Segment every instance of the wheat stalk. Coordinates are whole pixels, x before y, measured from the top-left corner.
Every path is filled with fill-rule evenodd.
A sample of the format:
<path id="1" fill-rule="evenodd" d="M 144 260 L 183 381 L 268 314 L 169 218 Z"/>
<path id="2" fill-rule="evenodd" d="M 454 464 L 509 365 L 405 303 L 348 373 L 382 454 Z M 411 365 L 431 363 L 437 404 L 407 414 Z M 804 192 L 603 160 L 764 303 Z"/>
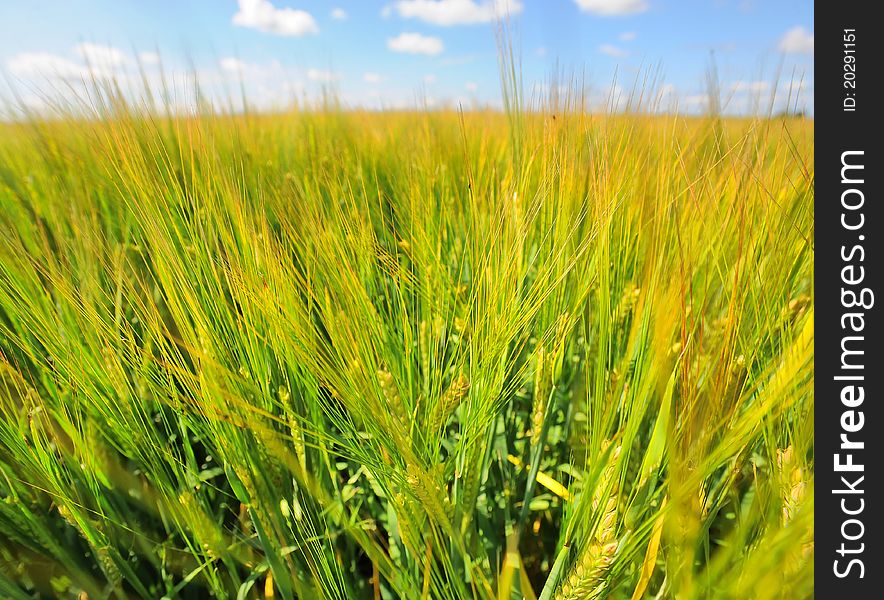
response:
<path id="1" fill-rule="evenodd" d="M 621 451 L 621 446 L 617 445 L 610 453 L 607 465 L 600 475 L 592 499 L 593 512 L 601 516 L 587 545 L 560 588 L 555 600 L 594 600 L 601 598 L 606 588 L 606 576 L 615 556 L 618 546 L 616 535 L 617 521 L 617 509 L 619 501 L 619 487 L 616 476 L 616 464 Z M 606 441 L 602 446 L 602 452 L 606 451 L 610 443 Z"/>

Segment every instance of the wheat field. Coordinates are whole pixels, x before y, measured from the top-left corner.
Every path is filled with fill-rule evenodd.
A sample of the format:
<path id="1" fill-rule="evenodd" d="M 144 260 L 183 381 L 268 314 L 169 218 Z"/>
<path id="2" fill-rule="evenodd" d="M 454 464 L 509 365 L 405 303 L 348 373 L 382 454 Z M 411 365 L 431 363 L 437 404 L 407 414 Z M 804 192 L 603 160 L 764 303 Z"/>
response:
<path id="1" fill-rule="evenodd" d="M 521 599 L 796 599 L 813 597 L 813 121 L 800 118 L 653 115 L 636 111 L 593 115 L 555 98 L 529 110 L 510 97 L 505 111 L 360 112 L 326 108 L 275 113 L 165 115 L 134 103 L 107 102 L 91 113 L 0 124 L 0 597 L 43 598 Z"/>

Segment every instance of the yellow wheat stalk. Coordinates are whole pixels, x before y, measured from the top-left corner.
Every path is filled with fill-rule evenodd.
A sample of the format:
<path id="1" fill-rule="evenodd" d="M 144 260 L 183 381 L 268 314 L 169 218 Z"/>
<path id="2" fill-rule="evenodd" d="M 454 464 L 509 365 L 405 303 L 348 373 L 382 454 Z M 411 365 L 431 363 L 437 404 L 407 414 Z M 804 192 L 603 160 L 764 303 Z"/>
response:
<path id="1" fill-rule="evenodd" d="M 596 486 L 592 502 L 593 512 L 601 511 L 601 518 L 586 548 L 559 589 L 555 600 L 596 600 L 602 597 L 607 583 L 605 579 L 618 547 L 616 536 L 617 516 L 617 509 L 619 498 L 619 488 L 615 475 L 616 463 L 622 448 L 618 445 L 611 453 L 608 464 L 602 473 Z M 605 442 L 602 447 L 602 452 L 606 451 L 609 443 Z"/>

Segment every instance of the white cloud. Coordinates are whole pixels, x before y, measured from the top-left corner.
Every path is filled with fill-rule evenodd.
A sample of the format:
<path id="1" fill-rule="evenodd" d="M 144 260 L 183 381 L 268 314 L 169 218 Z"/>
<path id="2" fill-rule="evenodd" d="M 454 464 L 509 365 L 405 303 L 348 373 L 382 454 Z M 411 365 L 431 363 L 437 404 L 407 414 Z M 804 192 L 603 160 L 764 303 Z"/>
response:
<path id="1" fill-rule="evenodd" d="M 581 10 L 598 15 L 605 16 L 618 16 L 642 13 L 649 9 L 649 3 L 645 0 L 574 0 Z"/>
<path id="2" fill-rule="evenodd" d="M 697 107 L 704 106 L 710 104 L 711 99 L 709 95 L 705 94 L 699 94 L 695 95 L 689 95 L 684 98 L 684 102 L 687 106 L 696 108 Z"/>
<path id="3" fill-rule="evenodd" d="M 636 39 L 637 35 L 636 31 L 628 31 L 621 33 L 618 37 L 621 41 L 626 42 L 632 41 Z"/>
<path id="4" fill-rule="evenodd" d="M 312 68 L 307 70 L 307 76 L 309 80 L 327 83 L 335 81 L 339 78 L 337 74 L 331 71 Z"/>
<path id="5" fill-rule="evenodd" d="M 333 8 L 330 14 L 332 19 L 339 20 L 346 20 L 348 17 L 348 13 L 343 9 L 339 7 Z"/>
<path id="6" fill-rule="evenodd" d="M 318 33 L 319 29 L 312 15 L 306 11 L 289 8 L 277 8 L 268 0 L 238 0 L 239 10 L 233 17 L 232 22 L 241 27 L 253 28 L 266 33 L 284 36 L 300 36 Z"/>
<path id="7" fill-rule="evenodd" d="M 475 93 L 478 89 L 478 84 L 474 82 L 469 82 L 465 84 L 465 88 L 468 92 Z"/>
<path id="8" fill-rule="evenodd" d="M 801 26 L 796 26 L 785 33 L 779 45 L 780 50 L 785 53 L 804 54 L 814 54 L 814 35 Z"/>
<path id="9" fill-rule="evenodd" d="M 89 43 L 79 43 L 74 48 L 74 52 L 90 65 L 103 68 L 110 67 L 118 67 L 128 64 L 130 60 L 127 54 L 118 49 L 113 47 Z"/>
<path id="10" fill-rule="evenodd" d="M 413 18 L 433 24 L 443 26 L 479 24 L 492 22 L 501 17 L 518 14 L 524 9 L 520 0 L 398 0 L 393 6 L 401 18 Z"/>
<path id="11" fill-rule="evenodd" d="M 766 92 L 770 86 L 768 82 L 764 81 L 737 81 L 730 85 L 730 90 L 734 92 L 744 92 L 757 93 Z"/>
<path id="12" fill-rule="evenodd" d="M 219 64 L 223 71 L 236 73 L 246 71 L 247 67 L 245 62 L 239 59 L 232 57 L 227 57 L 220 59 Z"/>
<path id="13" fill-rule="evenodd" d="M 15 55 L 6 61 L 6 66 L 10 73 L 22 77 L 51 77 L 63 79 L 101 79 L 110 78 L 116 75 L 124 76 L 123 69 L 132 64 L 131 58 L 117 48 L 89 43 L 80 43 L 73 47 L 73 52 L 80 60 L 74 60 L 67 57 L 45 52 L 26 52 Z"/>
<path id="14" fill-rule="evenodd" d="M 382 78 L 379 74 L 372 72 L 365 72 L 363 75 L 363 79 L 366 83 L 375 84 L 382 82 Z"/>
<path id="15" fill-rule="evenodd" d="M 426 36 L 416 33 L 403 32 L 398 37 L 387 39 L 387 45 L 390 50 L 397 52 L 416 54 L 422 54 L 431 56 L 440 54 L 444 50 L 444 46 L 442 42 L 438 37 Z"/>
<path id="16" fill-rule="evenodd" d="M 585 97 L 585 101 L 590 110 L 601 112 L 615 112 L 625 108 L 630 99 L 630 95 L 622 86 L 612 83 L 610 85 L 598 88 L 589 88 L 584 91 Z M 566 97 L 571 95 L 575 92 L 567 86 L 558 86 L 558 90 L 553 89 L 553 94 Z"/>
<path id="17" fill-rule="evenodd" d="M 548 83 L 544 82 L 535 82 L 532 86 L 532 94 L 543 95 L 549 94 L 552 91 L 561 94 L 566 94 L 569 90 L 568 85 L 556 85 L 552 86 Z"/>
<path id="18" fill-rule="evenodd" d="M 658 89 L 656 98 L 661 99 L 673 96 L 677 93 L 677 88 L 672 84 L 664 84 Z"/>
<path id="19" fill-rule="evenodd" d="M 628 56 L 628 52 L 616 46 L 609 44 L 602 44 L 598 49 L 600 53 L 611 57 L 618 58 L 622 58 Z"/>
<path id="20" fill-rule="evenodd" d="M 536 55 L 539 57 L 544 57 L 547 55 L 547 51 L 546 47 L 542 46 L 539 46 L 535 51 Z"/>
<path id="21" fill-rule="evenodd" d="M 279 61 L 273 60 L 267 63 L 252 63 L 233 57 L 222 57 L 218 63 L 222 73 L 232 74 L 241 79 L 248 79 L 253 85 L 259 82 L 270 83 L 275 83 L 283 80 L 288 81 L 289 74 Z M 204 70 L 200 74 L 200 80 L 211 81 L 218 83 L 225 81 L 223 77 L 219 78 L 216 73 Z"/>
<path id="22" fill-rule="evenodd" d="M 70 110 L 92 115 L 94 94 L 103 96 L 107 88 L 97 90 L 90 85 L 91 80 L 102 82 L 112 77 L 121 82 L 120 92 L 129 100 L 137 102 L 153 97 L 156 109 L 166 114 L 192 114 L 197 108 L 194 102 L 197 83 L 201 94 L 212 108 L 219 111 L 239 110 L 245 105 L 238 94 L 230 95 L 230 78 L 241 80 L 245 94 L 245 104 L 261 110 L 290 106 L 294 102 L 317 102 L 318 93 L 303 93 L 303 83 L 276 60 L 254 63 L 230 57 L 191 67 L 169 60 L 162 75 L 157 68 L 145 69 L 144 79 L 138 76 L 134 55 L 121 67 L 114 69 L 95 67 L 78 56 L 90 51 L 72 47 L 67 53 L 21 53 L 6 60 L 0 68 L 11 75 L 10 83 L 18 89 L 19 97 L 30 106 L 32 98 L 40 99 L 41 111 Z M 112 56 L 101 59 L 105 62 L 116 60 Z M 306 70 L 301 78 L 306 82 Z"/>
<path id="23" fill-rule="evenodd" d="M 275 61 L 268 67 L 256 64 L 249 63 L 234 57 L 224 57 L 219 60 L 219 65 L 223 71 L 230 73 L 235 73 L 254 76 L 266 75 L 271 70 L 279 65 Z"/>
<path id="24" fill-rule="evenodd" d="M 436 82 L 437 78 L 435 74 L 425 74 L 423 78 L 424 83 L 428 84 L 432 84 Z"/>
<path id="25" fill-rule="evenodd" d="M 148 66 L 153 65 L 158 65 L 160 62 L 160 56 L 155 52 L 140 52 L 138 56 L 141 63 Z"/>
<path id="26" fill-rule="evenodd" d="M 19 76 L 53 76 L 67 79 L 74 78 L 88 77 L 89 71 L 85 66 L 66 58 L 50 53 L 20 53 L 7 60 L 6 66 L 10 73 Z"/>

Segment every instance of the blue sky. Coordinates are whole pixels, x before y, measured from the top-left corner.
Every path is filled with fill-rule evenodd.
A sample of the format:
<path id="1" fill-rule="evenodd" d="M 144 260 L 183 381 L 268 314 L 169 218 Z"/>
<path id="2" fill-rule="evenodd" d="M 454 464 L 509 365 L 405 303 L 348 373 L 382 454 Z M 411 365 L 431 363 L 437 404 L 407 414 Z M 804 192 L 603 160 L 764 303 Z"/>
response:
<path id="1" fill-rule="evenodd" d="M 527 96 L 544 92 L 552 72 L 582 73 L 594 99 L 600 103 L 610 93 L 623 95 L 643 69 L 660 67 L 658 91 L 661 108 L 692 112 L 706 103 L 706 73 L 713 55 L 729 112 L 748 112 L 759 102 L 765 107 L 779 73 L 778 108 L 785 102 L 786 88 L 801 89 L 796 107 L 812 113 L 813 69 L 813 3 L 803 0 L 403 0 L 396 1 L 314 0 L 95 0 L 0 0 L 0 85 L 0 94 L 10 98 L 10 85 L 23 101 L 38 107 L 46 94 L 73 95 L 83 76 L 115 77 L 130 87 L 136 86 L 139 60 L 152 87 L 159 85 L 157 54 L 181 104 L 188 103 L 188 77 L 196 72 L 208 97 L 218 100 L 243 88 L 250 102 L 261 109 L 283 106 L 293 99 L 315 99 L 324 87 L 332 86 L 347 106 L 386 107 L 500 104 L 495 23 L 500 15 L 509 14 Z"/>

